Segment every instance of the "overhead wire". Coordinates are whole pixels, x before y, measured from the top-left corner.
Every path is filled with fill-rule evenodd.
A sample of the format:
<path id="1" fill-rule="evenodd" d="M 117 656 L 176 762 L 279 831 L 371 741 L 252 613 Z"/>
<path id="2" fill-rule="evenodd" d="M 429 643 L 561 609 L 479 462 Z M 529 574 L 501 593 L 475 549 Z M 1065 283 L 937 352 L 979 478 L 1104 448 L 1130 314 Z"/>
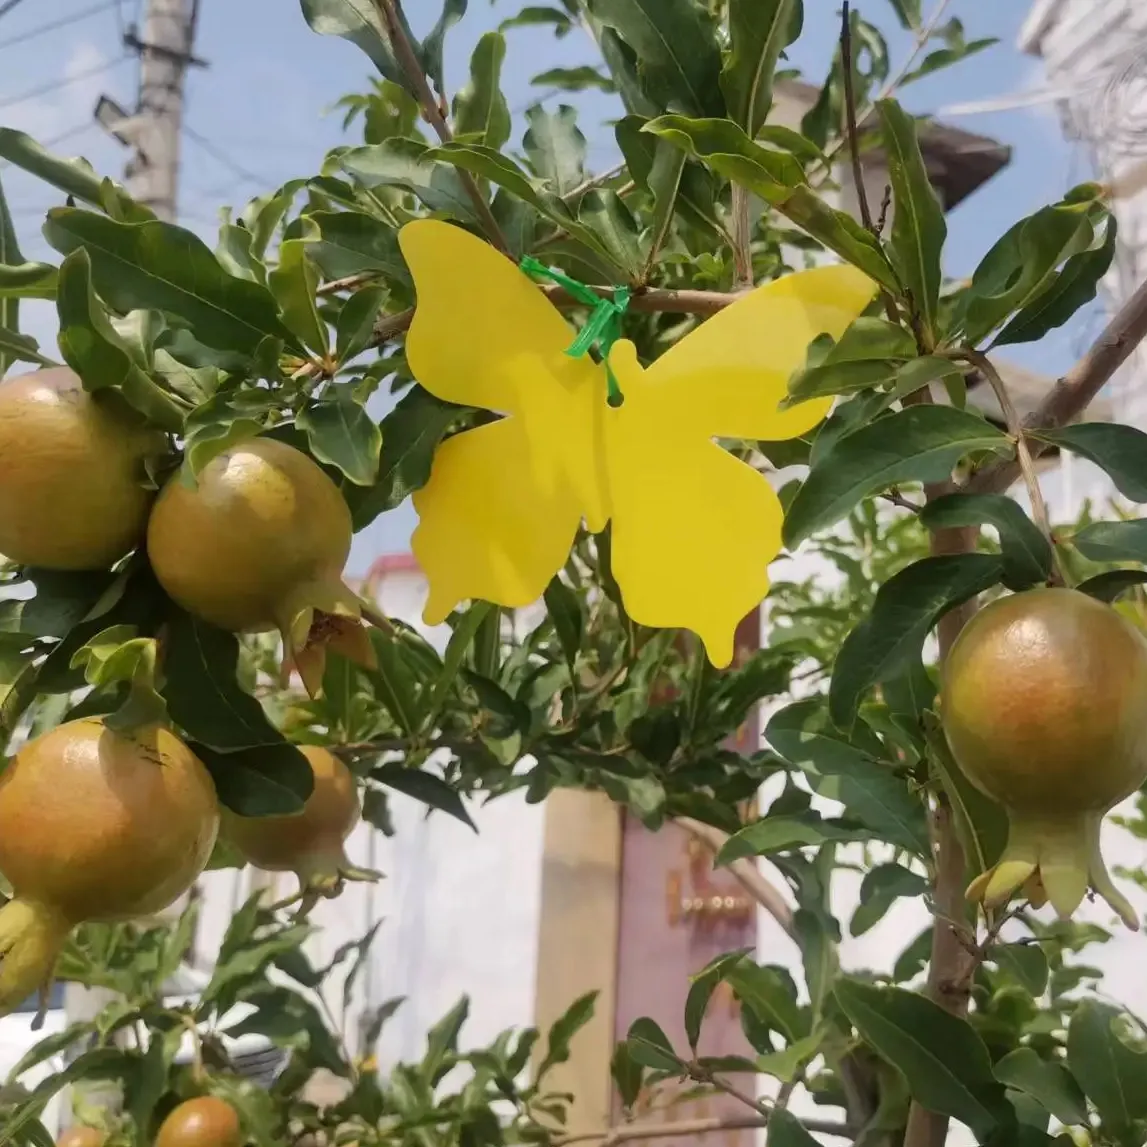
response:
<path id="1" fill-rule="evenodd" d="M 265 177 L 245 167 L 228 154 L 225 150 L 219 147 L 204 136 L 185 124 L 183 128 L 184 134 L 195 143 L 206 153 L 211 156 L 220 164 L 245 181 L 251 182 L 261 186 L 265 185 L 267 181 Z"/>
<path id="2" fill-rule="evenodd" d="M 0 4 L 0 18 L 7 14 L 19 5 L 23 0 L 6 0 L 5 3 Z"/>
<path id="3" fill-rule="evenodd" d="M 77 11 L 69 15 L 35 27 L 5 40 L 0 40 L 0 49 L 15 46 L 61 28 L 70 26 L 90 17 L 114 8 L 118 8 L 119 0 L 104 0 L 102 2 Z"/>
<path id="4" fill-rule="evenodd" d="M 25 91 L 17 95 L 0 100 L 0 109 L 16 105 L 25 101 L 47 95 L 79 82 L 110 71 L 129 59 L 129 54 L 125 53 L 118 57 L 77 73 Z"/>

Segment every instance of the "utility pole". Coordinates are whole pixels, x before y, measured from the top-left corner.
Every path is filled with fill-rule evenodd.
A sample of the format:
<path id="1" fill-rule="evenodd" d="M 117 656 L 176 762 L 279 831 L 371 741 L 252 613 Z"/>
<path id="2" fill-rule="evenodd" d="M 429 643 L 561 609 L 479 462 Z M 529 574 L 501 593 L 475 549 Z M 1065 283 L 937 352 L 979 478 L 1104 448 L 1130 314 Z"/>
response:
<path id="1" fill-rule="evenodd" d="M 133 198 L 152 209 L 159 219 L 174 223 L 176 215 L 185 76 L 189 66 L 204 66 L 204 62 L 191 54 L 200 0 L 146 0 L 142 33 L 133 27 L 124 35 L 125 44 L 140 56 L 138 101 L 134 113 L 128 113 L 109 97 L 101 97 L 95 112 L 97 120 L 119 140 L 134 149 L 126 168 L 126 188 Z"/>

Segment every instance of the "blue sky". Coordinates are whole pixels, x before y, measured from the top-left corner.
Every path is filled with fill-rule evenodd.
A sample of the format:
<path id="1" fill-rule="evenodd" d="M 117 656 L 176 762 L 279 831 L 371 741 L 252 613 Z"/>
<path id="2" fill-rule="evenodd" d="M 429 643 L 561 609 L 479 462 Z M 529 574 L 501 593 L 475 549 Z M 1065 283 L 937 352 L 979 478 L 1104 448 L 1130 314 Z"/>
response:
<path id="1" fill-rule="evenodd" d="M 343 93 L 364 89 L 371 65 L 351 44 L 310 32 L 294 0 L 202 0 L 197 51 L 211 66 L 191 72 L 188 88 L 181 191 L 181 220 L 211 241 L 217 211 L 297 176 L 315 172 L 326 149 L 343 140 L 339 114 L 324 114 Z M 104 93 L 132 106 L 138 63 L 121 48 L 121 29 L 136 20 L 137 0 L 26 0 L 0 19 L 0 124 L 26 130 L 65 155 L 83 154 L 103 173 L 120 175 L 126 154 L 91 121 L 95 100 Z M 1091 176 L 1085 158 L 1062 139 L 1054 112 L 1046 107 L 962 117 L 951 122 L 1013 146 L 1012 164 L 951 214 L 947 272 L 967 275 L 994 240 L 1017 218 L 1058 197 L 1068 186 Z M 1001 44 L 956 67 L 904 89 L 903 100 L 912 111 L 933 112 L 946 106 L 1039 87 L 1040 65 L 1014 46 L 1027 6 L 1020 0 L 953 0 L 948 11 L 964 20 L 969 37 L 997 36 Z M 511 108 L 519 115 L 538 94 L 529 78 L 549 68 L 593 61 L 593 46 L 577 32 L 557 42 L 545 30 L 511 30 L 502 85 Z M 44 210 L 61 200 L 53 190 L 7 166 L 0 171 L 25 254 L 32 259 L 54 257 L 38 233 Z M 470 13 L 447 42 L 447 86 L 453 93 L 465 79 L 470 51 L 479 35 L 522 6 L 525 0 L 470 0 Z M 790 53 L 791 62 L 817 83 L 827 70 L 837 31 L 837 4 L 828 0 L 806 0 L 805 33 Z M 1093 308 L 1037 346 L 1009 349 L 1014 358 L 1053 375 L 1064 371 L 1098 327 L 1099 308 Z M 578 105 L 593 168 L 605 168 L 617 157 L 607 120 L 617 112 L 613 98 L 592 94 L 551 98 Z M 351 568 L 360 573 L 374 554 L 406 550 L 414 518 L 408 505 L 382 519 L 357 540 Z M 910 48 L 886 0 L 860 0 L 860 11 L 888 32 L 894 66 Z M 52 354 L 55 331 L 51 306 L 27 306 L 24 327 Z M 407 7 L 416 32 L 428 28 L 437 14 L 438 0 L 408 0 Z M 57 30 L 9 45 L 30 30 L 77 15 Z M 24 93 L 51 86 L 51 90 L 18 101 Z M 195 137 L 212 141 L 210 152 Z"/>

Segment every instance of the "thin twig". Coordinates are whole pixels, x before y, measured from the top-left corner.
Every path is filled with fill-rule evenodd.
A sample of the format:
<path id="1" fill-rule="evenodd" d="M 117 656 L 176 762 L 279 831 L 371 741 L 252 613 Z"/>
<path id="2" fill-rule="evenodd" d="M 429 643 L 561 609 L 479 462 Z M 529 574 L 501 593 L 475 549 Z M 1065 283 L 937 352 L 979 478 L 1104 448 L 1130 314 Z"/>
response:
<path id="1" fill-rule="evenodd" d="M 680 290 L 653 288 L 633 294 L 629 304 L 629 311 L 645 313 L 671 313 L 690 314 L 709 317 L 741 298 L 744 292 L 719 292 L 699 290 Z M 374 328 L 372 345 L 378 346 L 404 332 L 410 325 L 414 317 L 414 308 L 394 314 L 381 316 Z M 561 287 L 543 283 L 539 288 L 556 306 L 566 308 L 578 307 L 584 304 L 568 295 Z M 591 285 L 590 289 L 604 298 L 612 297 L 614 290 L 612 286 Z"/>
<path id="2" fill-rule="evenodd" d="M 349 290 L 355 290 L 377 280 L 381 272 L 363 272 L 330 281 L 319 286 L 315 293 L 319 297 L 327 296 Z"/>
<path id="3" fill-rule="evenodd" d="M 861 223 L 869 231 L 875 233 L 865 187 L 858 138 L 858 128 L 854 89 L 854 73 L 851 36 L 851 14 L 848 0 L 844 0 L 842 7 L 842 21 L 840 33 L 840 45 L 844 96 L 846 137 L 849 147 L 854 181 Z"/>
<path id="4" fill-rule="evenodd" d="M 444 144 L 454 139 L 451 129 L 435 96 L 407 33 L 400 12 L 400 0 L 375 0 L 398 63 L 413 89 L 424 117 Z M 485 197 L 470 172 L 458 168 L 458 176 L 474 206 L 483 228 L 494 245 L 505 254 L 509 254 L 510 246 Z"/>
<path id="5" fill-rule="evenodd" d="M 1008 432 L 1015 439 L 1017 459 L 1030 499 L 1033 517 L 1047 539 L 1058 566 L 1058 552 L 1051 526 L 1048 511 L 1023 425 L 1005 384 L 995 366 L 985 354 L 970 347 L 965 347 L 958 352 L 966 361 L 978 369 L 995 394 L 1000 406 Z M 1057 580 L 1063 582 L 1062 573 L 1058 573 Z"/>
<path id="6" fill-rule="evenodd" d="M 765 1114 L 752 1115 L 712 1117 L 654 1123 L 646 1121 L 624 1124 L 602 1131 L 580 1133 L 556 1139 L 552 1147 L 569 1147 L 574 1144 L 596 1142 L 608 1147 L 634 1140 L 650 1138 L 686 1137 L 720 1132 L 767 1127 L 768 1118 Z M 828 1121 L 801 1119 L 802 1125 L 812 1133 L 829 1135 L 841 1138 L 852 1138 L 857 1131 L 847 1124 Z"/>
<path id="7" fill-rule="evenodd" d="M 751 229 L 750 196 L 748 189 L 734 182 L 731 192 L 731 227 L 732 251 L 734 262 L 734 288 L 745 289 L 752 287 L 754 280 L 751 247 Z"/>
<path id="8" fill-rule="evenodd" d="M 939 0 L 938 5 L 916 33 L 913 47 L 909 55 L 900 68 L 885 84 L 874 99 L 857 116 L 857 128 L 862 127 L 874 112 L 878 103 L 894 94 L 909 72 L 933 34 L 950 4 L 951 0 Z M 845 145 L 846 140 L 842 139 L 825 152 L 826 167 L 830 170 L 832 161 Z"/>
<path id="9" fill-rule="evenodd" d="M 1147 282 L 1144 282 L 1111 319 L 1105 329 L 1088 350 L 1058 382 L 1044 400 L 1024 421 L 1024 429 L 1030 432 L 1053 429 L 1063 426 L 1082 412 L 1147 336 Z M 973 492 L 1003 492 L 1014 482 L 1020 472 L 1017 460 L 1006 460 L 987 467 L 973 477 L 966 488 Z M 1031 443 L 1033 456 L 1038 457 L 1046 447 L 1038 441 Z"/>
<path id="10" fill-rule="evenodd" d="M 732 862 L 728 867 L 731 874 L 760 906 L 765 909 L 789 936 L 795 938 L 792 910 L 780 893 L 765 877 L 751 858 L 743 858 Z M 729 835 L 720 829 L 688 817 L 677 817 L 675 822 L 716 854 L 729 839 Z"/>

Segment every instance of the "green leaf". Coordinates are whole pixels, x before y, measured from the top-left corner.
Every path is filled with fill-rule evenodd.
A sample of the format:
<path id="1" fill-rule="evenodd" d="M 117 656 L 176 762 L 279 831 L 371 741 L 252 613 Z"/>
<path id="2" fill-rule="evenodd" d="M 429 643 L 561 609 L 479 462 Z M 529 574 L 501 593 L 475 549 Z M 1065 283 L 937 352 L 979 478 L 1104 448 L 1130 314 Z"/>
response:
<path id="1" fill-rule="evenodd" d="M 618 1041 L 615 1046 L 610 1065 L 611 1076 L 615 1084 L 622 1103 L 627 1112 L 634 1106 L 641 1092 L 644 1079 L 644 1070 L 642 1065 L 635 1060 L 628 1041 Z"/>
<path id="2" fill-rule="evenodd" d="M 421 728 L 422 705 L 417 681 L 404 647 L 395 635 L 382 633 L 372 628 L 369 635 L 377 661 L 376 669 L 368 673 L 377 698 L 384 706 L 394 722 L 403 734 L 412 735 Z"/>
<path id="3" fill-rule="evenodd" d="M 7 328 L 0 328 L 0 377 L 4 374 L 12 362 L 18 361 L 31 362 L 46 367 L 59 366 L 56 362 L 40 352 L 38 342 L 32 337 Z"/>
<path id="4" fill-rule="evenodd" d="M 672 227 L 687 165 L 686 154 L 666 141 L 657 140 L 655 147 L 652 165 L 648 174 L 648 186 L 653 198 L 653 209 L 646 238 L 644 256 L 647 264 L 663 247 Z"/>
<path id="5" fill-rule="evenodd" d="M 502 21 L 498 30 L 503 32 L 518 27 L 553 26 L 555 38 L 561 38 L 569 34 L 575 26 L 571 14 L 557 8 L 531 5 L 520 10 L 517 14 Z"/>
<path id="6" fill-rule="evenodd" d="M 319 271 L 308 255 L 309 243 L 302 239 L 289 239 L 280 244 L 278 264 L 268 274 L 268 285 L 282 312 L 284 324 L 299 340 L 318 355 L 325 355 L 330 347 L 326 325 L 318 313 L 316 302 L 316 292 L 319 282 Z"/>
<path id="7" fill-rule="evenodd" d="M 919 657 L 928 634 L 945 613 L 999 582 L 1003 573 L 1002 560 L 995 555 L 969 553 L 933 556 L 919 560 L 892 577 L 879 590 L 870 615 L 850 632 L 836 657 L 830 686 L 829 709 L 833 722 L 843 729 L 852 725 L 861 698 L 870 687 L 890 677 Z"/>
<path id="8" fill-rule="evenodd" d="M 786 1109 L 773 1109 L 768 1120 L 765 1147 L 820 1147 L 820 1143 L 803 1125 L 797 1117 Z"/>
<path id="9" fill-rule="evenodd" d="M 802 368 L 789 380 L 789 397 L 794 403 L 816 397 L 846 395 L 884 385 L 895 379 L 901 366 L 901 362 L 893 360 L 864 359 L 854 361 L 826 362 L 815 366 Z"/>
<path id="10" fill-rule="evenodd" d="M 803 0 L 730 0 L 728 8 L 729 34 L 729 51 L 721 76 L 721 85 L 730 118 L 754 138 L 768 116 L 772 101 L 773 76 L 782 51 L 799 37 L 803 21 Z"/>
<path id="11" fill-rule="evenodd" d="M 931 854 L 923 805 L 888 763 L 875 758 L 831 727 L 826 720 L 822 703 L 818 701 L 802 701 L 786 707 L 772 717 L 766 729 L 766 739 L 780 755 L 807 773 L 820 796 L 842 802 L 849 816 L 860 821 L 883 840 L 923 857 Z"/>
<path id="12" fill-rule="evenodd" d="M 914 1098 L 930 1111 L 946 1114 L 968 1125 L 982 1143 L 1001 1127 L 1014 1122 L 1014 1116 L 1005 1099 L 1003 1086 L 995 1080 L 986 1046 L 968 1022 L 954 1016 L 922 996 L 894 987 L 879 987 L 846 978 L 837 984 L 835 993 L 838 1004 L 868 1044 L 902 1073 Z"/>
<path id="13" fill-rule="evenodd" d="M 747 959 L 734 961 L 726 970 L 725 976 L 736 998 L 761 1024 L 781 1033 L 788 1043 L 808 1035 L 808 1022 L 797 1002 L 791 980 L 787 973 L 770 966 L 761 966 Z"/>
<path id="14" fill-rule="evenodd" d="M 570 1057 L 570 1046 L 573 1036 L 593 1018 L 598 991 L 594 990 L 584 994 L 575 1000 L 570 1006 L 552 1025 L 547 1036 L 547 1050 L 537 1070 L 536 1076 L 542 1076 L 557 1064 L 567 1062 Z"/>
<path id="15" fill-rule="evenodd" d="M 236 679 L 240 645 L 235 635 L 210 625 L 181 610 L 173 609 L 167 625 L 164 659 L 165 696 L 173 720 L 193 739 L 222 751 L 244 748 L 287 745 L 283 735 L 268 719 L 258 701 L 240 687 Z"/>
<path id="16" fill-rule="evenodd" d="M 940 382 L 946 390 L 952 405 L 962 410 L 966 405 L 966 385 L 962 371 L 950 360 L 932 356 L 923 356 L 904 363 L 897 372 L 896 382 L 890 393 L 890 398 L 900 399 L 912 394 L 933 382 Z"/>
<path id="17" fill-rule="evenodd" d="M 889 0 L 903 28 L 914 31 L 920 27 L 922 15 L 921 8 L 921 0 Z"/>
<path id="18" fill-rule="evenodd" d="M 766 147 L 752 140 L 740 127 L 727 119 L 691 119 L 678 115 L 666 115 L 653 120 L 645 126 L 644 130 L 667 140 L 703 161 L 719 174 L 747 188 L 770 204 L 780 207 L 795 188 L 806 182 L 803 168 L 789 152 Z"/>
<path id="19" fill-rule="evenodd" d="M 1126 1016 L 1115 1008 L 1092 1000 L 1084 1000 L 1076 1007 L 1069 1025 L 1067 1043 L 1067 1066 L 1108 1127 L 1126 1135 L 1135 1121 L 1147 1119 L 1147 1053 L 1133 1049 L 1120 1035 L 1120 1027 L 1130 1031 Z"/>
<path id="20" fill-rule="evenodd" d="M 1018 1047 L 996 1062 L 994 1069 L 996 1077 L 1002 1083 L 1033 1098 L 1064 1125 L 1086 1125 L 1088 1121 L 1086 1101 L 1082 1091 L 1069 1071 L 1060 1063 L 1042 1059 L 1031 1047 Z"/>
<path id="21" fill-rule="evenodd" d="M 971 284 L 959 301 L 956 320 L 968 342 L 977 343 L 1017 311 L 1033 306 L 1038 316 L 1038 302 L 1047 292 L 1057 292 L 1057 268 L 1074 256 L 1092 249 L 1096 224 L 1108 214 L 1098 200 L 1098 185 L 1083 185 L 1069 192 L 1061 202 L 1043 208 L 1013 226 L 991 249 L 974 271 Z"/>
<path id="22" fill-rule="evenodd" d="M 102 179 L 85 159 L 63 159 L 50 153 L 29 135 L 11 128 L 0 128 L 0 157 L 66 193 L 70 197 L 80 200 L 100 209 L 104 210 L 106 187 L 110 184 L 115 208 L 122 217 L 134 221 L 148 220 L 154 217 L 150 209 L 136 202 L 120 187 Z"/>
<path id="23" fill-rule="evenodd" d="M 1124 561 L 1147 562 L 1147 519 L 1121 521 L 1104 521 L 1092 523 L 1071 537 L 1071 542 L 1085 557 L 1098 562 L 1120 562 Z"/>
<path id="24" fill-rule="evenodd" d="M 129 225 L 72 207 L 50 210 L 43 232 L 50 243 L 65 255 L 83 246 L 90 257 L 94 287 L 113 309 L 122 312 L 153 308 L 181 317 L 192 327 L 198 340 L 210 347 L 253 355 L 264 338 L 280 338 L 293 346 L 298 346 L 280 320 L 273 296 L 261 285 L 227 275 L 207 246 L 193 233 L 158 220 Z"/>
<path id="25" fill-rule="evenodd" d="M 248 229 L 232 224 L 225 224 L 220 227 L 215 250 L 216 258 L 227 273 L 240 278 L 244 278 L 262 284 L 266 283 L 267 270 L 262 261 L 254 256 L 252 248 L 252 234 Z"/>
<path id="26" fill-rule="evenodd" d="M 613 261 L 635 282 L 639 279 L 644 261 L 640 247 L 638 229 L 633 217 L 618 193 L 610 189 L 596 188 L 591 190 L 582 198 L 579 210 L 579 221 L 592 230 L 609 253 Z"/>
<path id="27" fill-rule="evenodd" d="M 438 91 L 443 91 L 445 87 L 444 68 L 444 48 L 446 35 L 452 27 L 459 23 L 467 11 L 468 0 L 443 0 L 442 12 L 431 30 L 422 42 L 420 54 L 422 62 L 427 74 Z"/>
<path id="28" fill-rule="evenodd" d="M 759 819 L 731 836 L 718 853 L 717 864 L 725 865 L 743 857 L 772 854 L 804 847 L 817 847 L 829 841 L 852 841 L 872 838 L 871 830 L 866 827 L 823 818 L 815 811 L 791 816 L 772 815 Z"/>
<path id="29" fill-rule="evenodd" d="M 232 392 L 228 394 L 218 393 L 195 409 L 188 417 L 180 479 L 191 485 L 210 461 L 231 447 L 259 434 L 264 428 L 267 408 L 241 406 L 240 400 L 245 394 L 255 398 L 268 396 L 265 390 Z"/>
<path id="30" fill-rule="evenodd" d="M 994 346 L 1039 340 L 1052 330 L 1060 327 L 1096 296 L 1099 283 L 1108 272 L 1115 254 L 1118 225 L 1114 216 L 1108 216 L 1102 240 L 1085 250 L 1071 255 L 1045 288 L 1015 316 L 993 340 Z"/>
<path id="31" fill-rule="evenodd" d="M 469 81 L 459 90 L 453 105 L 455 134 L 478 142 L 499 150 L 509 139 L 511 130 L 511 118 L 508 106 L 500 88 L 501 71 L 506 49 L 505 37 L 499 32 L 490 30 L 480 37 L 471 57 Z"/>
<path id="32" fill-rule="evenodd" d="M 660 1071 L 679 1072 L 681 1067 L 681 1061 L 673 1050 L 672 1045 L 663 1031 L 655 1021 L 647 1017 L 640 1017 L 630 1026 L 625 1041 L 633 1061 L 641 1066 Z"/>
<path id="33" fill-rule="evenodd" d="M 107 716 L 104 721 L 110 728 L 127 731 L 146 725 L 165 721 L 167 716 L 166 704 L 156 690 L 157 639 L 137 636 L 134 626 L 116 625 L 103 630 L 74 653 L 69 664 L 69 668 L 83 668 L 85 681 L 97 691 L 112 690 L 125 683 L 130 689 L 127 701 L 118 709 Z"/>
<path id="34" fill-rule="evenodd" d="M 324 1020 L 316 1005 L 298 993 L 284 986 L 265 984 L 243 993 L 243 1004 L 252 1010 L 238 1021 L 223 1029 L 225 1036 L 237 1040 L 245 1036 L 257 1036 L 277 1047 L 295 1051 L 312 1070 L 323 1069 L 339 1077 L 346 1077 L 351 1073 L 339 1047 L 339 1040 Z"/>
<path id="35" fill-rule="evenodd" d="M 1034 432 L 1032 436 L 1087 458 L 1105 471 L 1121 494 L 1134 502 L 1147 502 L 1147 433 L 1130 426 L 1112 423 L 1079 423 L 1054 430 Z"/>
<path id="36" fill-rule="evenodd" d="M 948 67 L 999 43 L 999 39 L 995 37 L 987 37 L 968 42 L 959 47 L 945 47 L 927 54 L 921 62 L 920 66 L 906 73 L 900 82 L 900 88 L 937 71 Z M 894 4 L 901 0 L 893 0 Z"/>
<path id="37" fill-rule="evenodd" d="M 581 603 L 576 593 L 555 575 L 551 580 L 544 593 L 546 609 L 572 673 L 574 669 L 583 638 L 584 620 Z"/>
<path id="38" fill-rule="evenodd" d="M 377 479 L 382 441 L 381 430 L 354 396 L 352 384 L 332 384 L 324 394 L 322 400 L 309 405 L 296 417 L 296 425 L 306 432 L 311 453 L 320 461 L 337 468 L 352 482 L 361 487 L 372 486 Z"/>
<path id="39" fill-rule="evenodd" d="M 997 964 L 1000 969 L 1006 972 L 1034 997 L 1041 997 L 1047 988 L 1049 976 L 1048 959 L 1038 944 L 1014 943 L 1016 944 L 998 944 L 993 947 L 989 959 Z"/>
<path id="40" fill-rule="evenodd" d="M 210 772 L 220 802 L 237 815 L 252 817 L 295 814 L 301 812 L 313 789 L 314 779 L 311 767 L 305 756 L 295 747 L 285 742 L 222 750 L 192 739 L 187 742 Z"/>
<path id="41" fill-rule="evenodd" d="M 983 450 L 1006 452 L 1012 448 L 1008 436 L 977 415 L 938 405 L 913 406 L 880 418 L 842 437 L 828 454 L 815 464 L 789 507 L 784 524 L 785 545 L 792 549 L 821 529 L 841 519 L 863 499 L 890 486 L 912 481 L 932 482 L 946 480 L 958 461 L 971 452 Z"/>
<path id="42" fill-rule="evenodd" d="M 567 92 L 578 92 L 594 89 L 610 94 L 617 92 L 617 87 L 612 78 L 593 67 L 586 65 L 568 68 L 562 67 L 548 69 L 531 77 L 530 81 L 531 85 L 548 87 Z"/>
<path id="43" fill-rule="evenodd" d="M 38 346 L 35 341 L 19 334 L 19 296 L 12 293 L 0 293 L 0 379 L 4 376 L 13 363 L 20 360 L 19 348 L 23 347 L 23 354 L 33 353 L 38 356 Z M 14 226 L 6 197 L 0 186 L 0 269 L 25 266 L 26 262 L 20 251 Z M 11 346 L 14 341 L 16 349 Z"/>
<path id="44" fill-rule="evenodd" d="M 435 681 L 430 694 L 429 709 L 424 719 L 424 729 L 429 730 L 441 712 L 450 693 L 454 688 L 464 661 L 474 642 L 476 635 L 486 619 L 497 608 L 488 602 L 479 601 L 471 604 L 457 620 L 446 648 L 441 671 Z"/>
<path id="45" fill-rule="evenodd" d="M 876 107 L 882 122 L 883 136 L 895 206 L 891 235 L 892 262 L 903 285 L 910 293 L 913 309 L 920 317 L 927 346 L 931 348 L 937 333 L 937 315 L 942 277 L 941 258 L 947 230 L 943 208 L 930 181 L 920 150 L 914 121 L 893 99 L 877 101 Z"/>
<path id="46" fill-rule="evenodd" d="M 386 286 L 366 286 L 358 289 L 347 300 L 340 310 L 336 326 L 336 357 L 341 365 L 352 360 L 370 346 L 374 336 L 374 328 L 390 294 Z"/>
<path id="47" fill-rule="evenodd" d="M 346 491 L 356 533 L 368 525 L 382 513 L 394 508 L 428 481 L 435 450 L 445 433 L 465 412 L 465 408 L 444 403 L 416 384 L 381 422 L 382 446 L 378 479 L 369 489 Z"/>
<path id="48" fill-rule="evenodd" d="M 581 184 L 585 177 L 586 140 L 576 123 L 577 113 L 575 108 L 562 104 L 553 113 L 538 105 L 532 106 L 526 112 L 528 127 L 523 137 L 523 148 L 532 168 L 538 177 L 546 181 L 558 195 L 565 196 Z"/>
<path id="49" fill-rule="evenodd" d="M 321 35 L 335 35 L 353 43 L 368 56 L 382 75 L 409 91 L 411 85 L 397 59 L 374 0 L 301 0 L 303 15 L 312 30 Z M 400 4 L 398 12 L 408 38 L 412 44 L 417 42 L 407 23 Z"/>
<path id="50" fill-rule="evenodd" d="M 865 875 L 860 888 L 858 905 L 852 916 L 849 926 L 850 934 L 855 937 L 866 933 L 883 918 L 894 902 L 901 897 L 916 898 L 922 896 L 928 891 L 929 885 L 925 878 L 895 863 L 887 863 L 872 868 Z"/>
<path id="51" fill-rule="evenodd" d="M 126 1053 L 120 1048 L 97 1048 L 82 1054 L 61 1071 L 54 1072 L 37 1085 L 14 1113 L 8 1115 L 3 1130 L 6 1139 L 11 1142 L 17 1133 L 38 1117 L 55 1095 L 66 1087 L 82 1081 L 98 1079 L 116 1079 L 122 1076 L 125 1067 Z"/>
<path id="52" fill-rule="evenodd" d="M 338 157 L 339 165 L 364 187 L 370 189 L 381 186 L 402 188 L 414 194 L 429 210 L 446 214 L 464 222 L 473 222 L 474 208 L 466 189 L 456 171 L 446 164 L 436 162 L 440 149 L 432 150 L 422 141 L 395 137 L 374 145 L 348 149 Z M 396 242 L 392 232 L 389 241 Z M 459 149 L 468 145 L 456 144 Z M 506 164 L 514 166 L 508 158 Z"/>
<path id="53" fill-rule="evenodd" d="M 53 299 L 55 295 L 57 269 L 49 263 L 26 262 L 19 265 L 0 265 L 0 297 L 14 296 L 24 298 L 36 298 Z"/>
<path id="54" fill-rule="evenodd" d="M 408 767 L 398 762 L 393 762 L 373 767 L 369 774 L 371 778 L 386 786 L 447 814 L 467 825 L 477 832 L 477 828 L 467 810 L 461 796 L 449 783 L 438 776 L 421 769 Z"/>
<path id="55" fill-rule="evenodd" d="M 721 58 L 714 23 L 694 0 L 588 0 L 589 11 L 595 19 L 611 29 L 632 49 L 639 61 L 639 81 L 646 94 L 661 108 L 696 116 L 724 116 L 725 106 L 720 87 Z"/>
<path id="56" fill-rule="evenodd" d="M 399 251 L 395 230 L 373 216 L 352 210 L 310 212 L 306 217 L 318 227 L 320 238 L 307 243 L 307 252 L 328 279 L 341 279 L 354 275 L 376 272 L 387 279 L 401 283 L 409 281 L 410 276 Z"/>
<path id="57" fill-rule="evenodd" d="M 690 985 L 684 1008 L 684 1026 L 691 1050 L 696 1053 L 704 1016 L 713 993 L 730 968 L 749 954 L 750 948 L 722 954 L 716 957 L 704 968 L 690 977 Z"/>
<path id="58" fill-rule="evenodd" d="M 868 275 L 877 283 L 898 295 L 901 290 L 897 277 L 879 241 L 860 223 L 846 212 L 830 207 L 817 193 L 807 186 L 801 186 L 794 189 L 782 203 L 776 205 L 778 211 L 827 248 Z"/>
<path id="59" fill-rule="evenodd" d="M 1124 593 L 1137 586 L 1147 584 L 1147 571 L 1137 570 L 1118 569 L 1100 574 L 1085 580 L 1075 587 L 1080 592 L 1106 602 L 1114 602 Z"/>
<path id="60" fill-rule="evenodd" d="M 134 362 L 128 346 L 115 329 L 92 289 L 92 267 L 87 250 L 79 248 L 66 257 L 59 271 L 57 302 L 60 350 L 65 360 L 81 379 L 85 390 L 94 394 L 104 390 L 115 390 L 133 407 L 152 422 L 176 434 L 184 429 L 184 410 Z"/>
<path id="61" fill-rule="evenodd" d="M 1016 590 L 1047 581 L 1052 567 L 1052 546 L 1042 532 L 1014 500 L 1004 495 L 974 495 L 955 493 L 937 499 L 926 506 L 920 514 L 920 522 L 930 530 L 987 525 L 995 527 L 999 534 L 1004 577 L 1009 587 Z"/>

